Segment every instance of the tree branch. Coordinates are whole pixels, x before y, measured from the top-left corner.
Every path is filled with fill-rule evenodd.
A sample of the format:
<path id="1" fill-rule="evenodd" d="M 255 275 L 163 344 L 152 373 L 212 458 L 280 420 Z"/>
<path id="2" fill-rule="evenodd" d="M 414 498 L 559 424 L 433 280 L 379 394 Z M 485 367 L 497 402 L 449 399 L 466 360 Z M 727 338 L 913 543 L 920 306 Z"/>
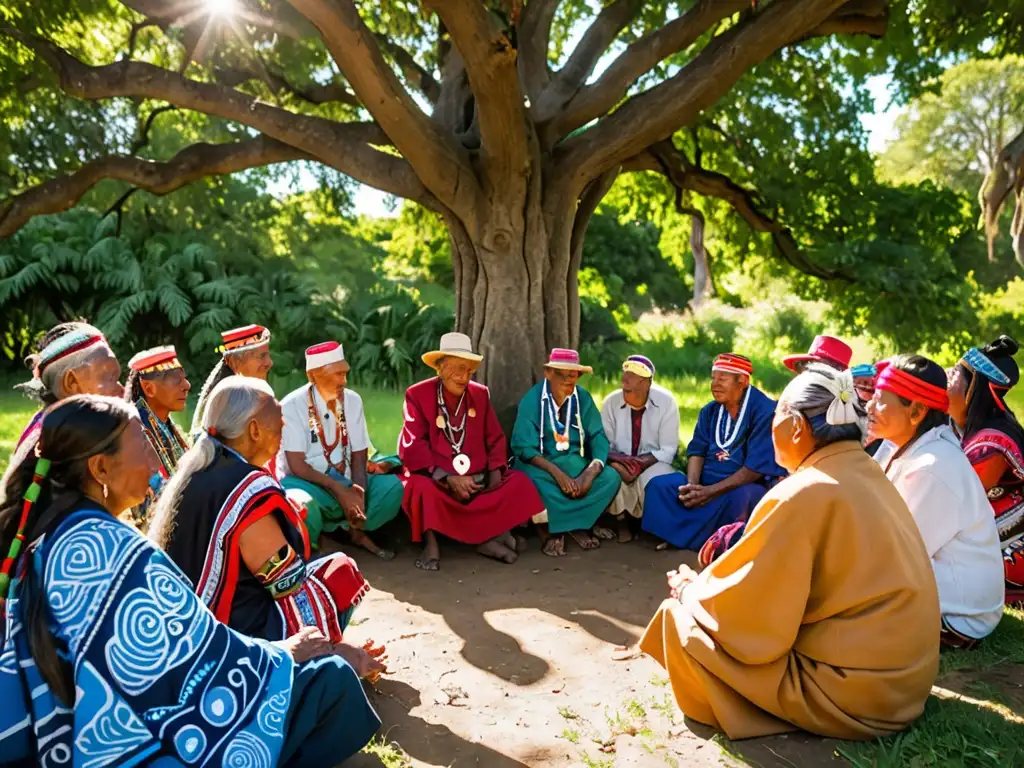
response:
<path id="1" fill-rule="evenodd" d="M 0 204 L 0 237 L 7 237 L 13 234 L 31 218 L 38 215 L 57 213 L 73 207 L 92 186 L 105 179 L 122 181 L 157 195 L 164 195 L 209 175 L 221 175 L 282 162 L 311 158 L 300 150 L 265 136 L 237 143 L 216 145 L 201 143 L 184 149 L 167 162 L 156 162 L 128 156 L 109 156 L 88 163 L 76 172 L 46 182 Z M 119 204 L 128 198 L 125 194 Z"/>
<path id="2" fill-rule="evenodd" d="M 812 262 L 802 253 L 791 231 L 784 225 L 761 211 L 753 192 L 745 189 L 722 173 L 696 168 L 670 140 L 664 140 L 652 146 L 647 150 L 629 159 L 623 166 L 623 170 L 634 171 L 653 171 L 664 175 L 678 191 L 689 190 L 705 196 L 718 198 L 728 203 L 747 223 L 755 231 L 770 234 L 779 253 L 793 266 L 802 272 L 823 279 L 837 279 L 850 280 L 849 276 L 840 272 L 823 269 Z"/>
<path id="3" fill-rule="evenodd" d="M 641 5 L 641 0 L 616 0 L 604 7 L 587 30 L 566 63 L 544 90 L 540 98 L 533 106 L 533 117 L 536 122 L 544 123 L 553 118 L 579 90 L 590 76 L 598 62 Z"/>
<path id="4" fill-rule="evenodd" d="M 887 31 L 888 21 L 888 0 L 852 0 L 840 8 L 823 22 L 800 39 L 815 37 L 848 34 L 862 34 L 875 38 L 882 38 Z"/>
<path id="5" fill-rule="evenodd" d="M 408 50 L 390 40 L 386 35 L 378 34 L 374 36 L 380 46 L 394 59 L 406 80 L 418 89 L 432 104 L 437 102 L 440 95 L 441 87 L 437 81 L 415 58 Z"/>
<path id="6" fill-rule="evenodd" d="M 408 161 L 423 184 L 446 206 L 468 218 L 478 198 L 479 188 L 466 152 L 421 110 L 402 85 L 384 58 L 372 34 L 360 17 L 353 0 L 288 0 L 293 6 L 316 26 L 333 58 L 362 103 L 391 139 L 398 150 Z"/>
<path id="7" fill-rule="evenodd" d="M 235 121 L 292 146 L 361 182 L 395 195 L 414 200 L 433 210 L 437 201 L 424 187 L 408 163 L 402 159 L 375 149 L 372 145 L 384 146 L 390 143 L 388 136 L 375 123 L 338 123 L 322 118 L 293 113 L 218 84 L 198 82 L 145 62 L 123 61 L 97 67 L 86 65 L 52 43 L 8 27 L 0 27 L 0 33 L 14 38 L 36 52 L 55 73 L 62 90 L 72 96 L 88 100 L 98 100 L 115 97 L 148 98 L 166 102 L 179 107 Z"/>
<path id="8" fill-rule="evenodd" d="M 273 91 L 279 94 L 283 92 L 291 94 L 311 104 L 318 105 L 331 102 L 343 103 L 355 107 L 361 106 L 358 98 L 342 83 L 331 83 L 324 85 L 315 83 L 302 87 L 292 84 L 280 73 L 262 65 L 259 70 L 242 66 L 214 67 L 214 74 L 217 81 L 225 85 L 233 88 L 251 80 L 257 80 L 263 82 Z"/>
<path id="9" fill-rule="evenodd" d="M 556 141 L 590 121 L 608 112 L 625 97 L 631 85 L 669 55 L 687 48 L 716 23 L 749 6 L 749 0 L 700 0 L 695 6 L 658 30 L 630 45 L 607 69 L 596 82 L 581 89 L 564 110 L 553 121 L 545 133 L 552 141 Z"/>
<path id="10" fill-rule="evenodd" d="M 156 108 L 151 111 L 143 125 L 138 137 L 130 149 L 130 154 L 135 155 L 149 143 L 149 132 L 156 117 L 164 113 L 177 110 L 177 107 L 170 105 L 166 105 Z"/>
<path id="11" fill-rule="evenodd" d="M 990 261 L 994 256 L 994 242 L 999 229 L 998 222 L 1000 212 L 1012 193 L 1016 195 L 1016 205 L 1010 232 L 1013 249 L 1019 263 L 1024 267 L 1024 129 L 1010 141 L 998 155 L 996 163 L 986 176 L 979 192 L 979 199 L 982 209 L 981 222 L 986 234 Z"/>
<path id="12" fill-rule="evenodd" d="M 550 73 L 548 65 L 548 53 L 551 27 L 555 13 L 559 4 L 559 0 L 530 0 L 523 11 L 518 31 L 519 51 L 519 70 L 528 95 L 532 103 L 538 102 L 550 79 Z"/>
<path id="13" fill-rule="evenodd" d="M 593 128 L 564 142 L 562 149 L 562 166 L 580 189 L 590 179 L 654 143 L 671 136 L 678 127 L 693 122 L 700 112 L 713 104 L 734 85 L 741 76 L 777 50 L 817 26 L 842 4 L 844 0 L 807 0 L 803 2 L 774 2 L 712 40 L 697 56 L 672 77 L 647 91 L 631 98 L 612 114 L 604 118 Z"/>
<path id="14" fill-rule="evenodd" d="M 464 64 L 475 99 L 481 135 L 483 159 L 493 185 L 500 188 L 514 180 L 525 177 L 530 161 L 525 126 L 525 109 L 516 66 L 517 53 L 506 35 L 494 25 L 485 7 L 477 0 L 426 0 L 426 4 L 434 9 L 445 25 Z"/>

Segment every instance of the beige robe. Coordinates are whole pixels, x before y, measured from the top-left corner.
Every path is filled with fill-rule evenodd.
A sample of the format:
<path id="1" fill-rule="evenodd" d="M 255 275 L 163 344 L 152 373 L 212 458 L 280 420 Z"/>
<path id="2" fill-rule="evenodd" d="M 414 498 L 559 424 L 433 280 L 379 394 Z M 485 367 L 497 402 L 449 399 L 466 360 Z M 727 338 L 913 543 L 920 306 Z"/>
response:
<path id="1" fill-rule="evenodd" d="M 841 739 L 868 739 L 901 731 L 921 714 L 938 670 L 940 616 L 936 584 L 920 533 L 904 501 L 875 462 L 854 442 L 833 444 L 809 457 L 797 472 L 769 491 L 753 513 L 741 541 L 684 589 L 681 601 L 665 600 L 647 629 L 640 646 L 667 670 L 678 705 L 690 718 L 723 730 L 732 739 L 763 736 L 799 729 Z"/>

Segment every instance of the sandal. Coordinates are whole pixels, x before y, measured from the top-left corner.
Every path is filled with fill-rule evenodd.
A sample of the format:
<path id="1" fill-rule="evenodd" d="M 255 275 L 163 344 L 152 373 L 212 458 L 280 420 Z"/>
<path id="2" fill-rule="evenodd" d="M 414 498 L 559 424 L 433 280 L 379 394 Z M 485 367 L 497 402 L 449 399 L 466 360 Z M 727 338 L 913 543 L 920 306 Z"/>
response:
<path id="1" fill-rule="evenodd" d="M 600 547 L 600 540 L 592 537 L 586 531 L 570 531 L 569 535 L 578 546 L 585 551 L 595 550 Z"/>
<path id="2" fill-rule="evenodd" d="M 550 536 L 544 545 L 542 549 L 543 554 L 552 557 L 559 557 L 565 555 L 565 542 L 563 536 Z"/>
<path id="3" fill-rule="evenodd" d="M 439 558 L 432 558 L 425 560 L 418 558 L 415 562 L 415 567 L 425 571 L 440 571 L 440 562 Z"/>

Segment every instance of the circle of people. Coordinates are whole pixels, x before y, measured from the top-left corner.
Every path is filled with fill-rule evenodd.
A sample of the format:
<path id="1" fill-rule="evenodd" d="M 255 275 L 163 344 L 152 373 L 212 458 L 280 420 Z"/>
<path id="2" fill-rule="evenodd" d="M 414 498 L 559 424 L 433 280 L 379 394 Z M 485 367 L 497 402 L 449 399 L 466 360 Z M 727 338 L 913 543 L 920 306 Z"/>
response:
<path id="1" fill-rule="evenodd" d="M 170 418 L 184 408 L 191 387 L 173 346 L 146 350 L 130 359 L 128 382 L 100 329 L 76 321 L 59 325 L 43 337 L 26 390 L 44 405 L 22 433 L 3 481 L 0 517 L 2 644 L 0 663 L 0 753 L 17 763 L 132 764 L 167 758 L 168 764 L 331 765 L 364 747 L 381 724 L 360 683 L 386 672 L 382 647 L 345 644 L 344 631 L 368 587 L 354 560 L 341 552 L 316 556 L 321 535 L 337 531 L 378 558 L 395 558 L 370 535 L 403 511 L 422 550 L 414 564 L 428 572 L 440 568 L 442 537 L 477 546 L 480 553 L 511 565 L 525 542 L 515 531 L 533 521 L 547 556 L 562 556 L 569 543 L 589 551 L 612 539 L 629 543 L 641 528 L 667 547 L 699 551 L 700 574 L 684 565 L 668 574 L 668 594 L 638 646 L 665 668 L 683 713 L 736 739 L 801 729 L 836 738 L 867 739 L 898 732 L 920 715 L 937 673 L 940 647 L 974 648 L 997 627 L 1004 605 L 1024 598 L 1024 433 L 1004 398 L 1020 377 L 1010 337 L 968 351 L 949 372 L 919 354 L 851 367 L 852 349 L 838 338 L 818 336 L 808 353 L 783 360 L 795 375 L 776 402 L 754 386 L 754 365 L 740 354 L 721 354 L 712 363 L 709 402 L 700 412 L 682 473 L 674 469 L 681 423 L 674 394 L 655 383 L 655 364 L 634 354 L 622 364 L 622 386 L 598 407 L 579 379 L 592 371 L 573 350 L 554 349 L 537 384 L 523 398 L 508 442 L 484 386 L 472 381 L 481 360 L 465 334 L 447 333 L 423 360 L 437 374 L 407 389 L 396 456 L 382 456 L 373 449 L 360 396 L 346 386 L 349 369 L 341 344 L 329 341 L 306 350 L 307 383 L 278 401 L 268 383 L 271 333 L 255 324 L 222 333 L 221 358 L 203 385 L 188 438 Z"/>

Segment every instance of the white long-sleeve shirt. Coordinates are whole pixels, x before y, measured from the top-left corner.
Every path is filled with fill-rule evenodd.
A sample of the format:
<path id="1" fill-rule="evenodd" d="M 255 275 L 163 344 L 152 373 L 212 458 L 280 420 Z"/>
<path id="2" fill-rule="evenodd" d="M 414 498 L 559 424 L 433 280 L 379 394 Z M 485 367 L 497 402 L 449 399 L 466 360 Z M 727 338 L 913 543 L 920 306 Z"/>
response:
<path id="1" fill-rule="evenodd" d="M 935 574 L 943 617 L 959 632 L 973 638 L 983 638 L 994 630 L 1002 616 L 1004 596 L 1004 568 L 994 516 L 984 488 L 951 429 L 946 425 L 931 430 L 916 440 L 902 456 L 890 462 L 897 446 L 887 440 L 874 456 L 906 501 L 923 537 Z"/>
<path id="2" fill-rule="evenodd" d="M 652 383 L 646 408 L 641 421 L 641 433 L 638 455 L 652 454 L 659 462 L 671 464 L 676 457 L 680 440 L 679 436 L 680 420 L 678 405 L 673 395 L 665 388 Z M 632 410 L 625 402 L 621 388 L 608 395 L 602 406 L 602 421 L 605 434 L 610 444 L 610 452 L 632 455 Z"/>

